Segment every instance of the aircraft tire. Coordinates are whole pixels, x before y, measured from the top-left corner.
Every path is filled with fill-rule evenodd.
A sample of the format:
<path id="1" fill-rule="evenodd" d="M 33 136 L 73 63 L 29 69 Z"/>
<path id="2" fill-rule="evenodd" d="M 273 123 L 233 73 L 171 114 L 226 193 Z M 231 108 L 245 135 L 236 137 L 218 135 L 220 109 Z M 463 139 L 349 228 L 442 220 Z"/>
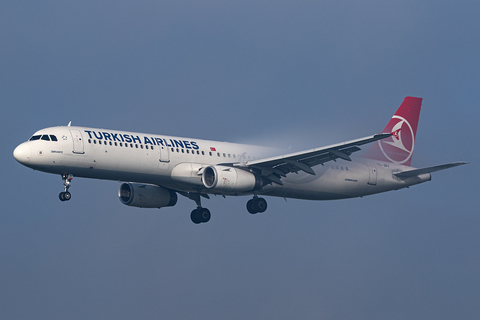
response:
<path id="1" fill-rule="evenodd" d="M 247 206 L 247 211 L 251 214 L 256 214 L 257 212 L 254 207 L 254 199 L 250 199 L 247 203 L 246 208 Z"/>
<path id="2" fill-rule="evenodd" d="M 59 198 L 61 202 L 62 200 L 62 202 L 66 200 L 65 197 L 65 192 L 61 192 L 60 194 L 59 192 Z"/>
<path id="3" fill-rule="evenodd" d="M 267 203 L 265 199 L 263 198 L 257 198 L 254 206 L 257 212 L 262 213 L 266 211 L 267 207 Z"/>
<path id="4" fill-rule="evenodd" d="M 198 209 L 199 213 L 200 220 L 203 224 L 204 223 L 208 222 L 211 218 L 211 214 L 209 210 L 205 208 L 200 208 L 202 209 Z"/>
<path id="5" fill-rule="evenodd" d="M 64 197 L 65 201 L 67 201 L 71 199 L 71 193 L 67 191 L 68 192 L 64 192 Z"/>
<path id="6" fill-rule="evenodd" d="M 200 224 L 201 222 L 200 218 L 199 211 L 200 210 L 196 209 L 191 212 L 191 218 L 192 222 L 196 224 Z"/>

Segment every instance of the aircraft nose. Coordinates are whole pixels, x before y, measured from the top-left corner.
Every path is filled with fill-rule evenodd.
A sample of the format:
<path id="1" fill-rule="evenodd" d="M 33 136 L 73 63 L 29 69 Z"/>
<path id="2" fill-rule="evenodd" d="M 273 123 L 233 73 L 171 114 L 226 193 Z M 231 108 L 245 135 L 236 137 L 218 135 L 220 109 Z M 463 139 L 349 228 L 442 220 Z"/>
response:
<path id="1" fill-rule="evenodd" d="M 19 163 L 24 164 L 28 163 L 30 159 L 31 154 L 31 150 L 30 146 L 25 143 L 23 143 L 18 146 L 15 149 L 13 153 L 14 157 Z"/>

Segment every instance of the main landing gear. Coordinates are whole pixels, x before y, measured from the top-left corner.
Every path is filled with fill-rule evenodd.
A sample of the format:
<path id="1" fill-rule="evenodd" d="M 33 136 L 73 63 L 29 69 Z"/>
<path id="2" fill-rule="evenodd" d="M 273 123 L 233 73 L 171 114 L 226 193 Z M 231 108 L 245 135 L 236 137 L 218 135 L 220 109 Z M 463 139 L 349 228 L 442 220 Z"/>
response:
<path id="1" fill-rule="evenodd" d="M 73 178 L 73 175 L 69 174 L 62 174 L 62 180 L 64 180 L 64 183 L 63 183 L 65 191 L 60 193 L 59 195 L 59 199 L 63 202 L 63 201 L 67 201 L 71 199 L 71 194 L 68 190 L 70 186 L 71 182 Z"/>
<path id="2" fill-rule="evenodd" d="M 248 201 L 246 206 L 249 213 L 253 214 L 260 213 L 264 213 L 267 208 L 267 203 L 265 199 L 263 198 L 257 198 L 259 197 L 255 195 L 254 198 Z"/>
<path id="3" fill-rule="evenodd" d="M 205 223 L 209 221 L 211 217 L 211 215 L 210 211 L 206 208 L 198 207 L 198 208 L 193 210 L 191 213 L 191 220 L 196 224 Z"/>
<path id="4" fill-rule="evenodd" d="M 194 193 L 190 192 L 188 193 L 183 193 L 183 195 L 196 202 L 197 208 L 192 211 L 190 216 L 193 223 L 197 224 L 204 223 L 208 222 L 211 218 L 211 214 L 209 210 L 201 206 L 200 193 Z M 265 212 L 267 208 L 267 203 L 264 198 L 260 198 L 255 194 L 253 198 L 247 202 L 247 208 L 248 212 L 252 214 L 261 213 Z"/>
<path id="5" fill-rule="evenodd" d="M 201 205 L 200 194 L 198 193 L 189 193 L 189 198 L 195 201 L 197 205 L 197 209 L 194 209 L 191 213 L 191 218 L 192 222 L 196 224 L 205 223 L 209 221 L 211 217 L 211 213 L 210 212 L 207 208 L 203 208 Z"/>

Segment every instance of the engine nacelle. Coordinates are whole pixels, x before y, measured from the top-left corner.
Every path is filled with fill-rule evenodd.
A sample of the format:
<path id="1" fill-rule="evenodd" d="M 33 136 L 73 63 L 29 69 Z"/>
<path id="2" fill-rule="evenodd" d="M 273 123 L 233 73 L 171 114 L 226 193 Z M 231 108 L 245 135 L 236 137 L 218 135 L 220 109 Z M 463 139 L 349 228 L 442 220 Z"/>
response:
<path id="1" fill-rule="evenodd" d="M 123 183 L 120 187 L 118 192 L 120 200 L 125 205 L 144 208 L 157 208 L 173 206 L 177 203 L 177 195 L 174 191 L 155 185 L 131 183 Z"/>
<path id="2" fill-rule="evenodd" d="M 202 182 L 207 189 L 223 192 L 247 192 L 257 190 L 262 187 L 262 179 L 253 173 L 243 170 L 231 167 L 218 165 L 216 166 L 209 166 L 204 169 L 202 176 Z"/>

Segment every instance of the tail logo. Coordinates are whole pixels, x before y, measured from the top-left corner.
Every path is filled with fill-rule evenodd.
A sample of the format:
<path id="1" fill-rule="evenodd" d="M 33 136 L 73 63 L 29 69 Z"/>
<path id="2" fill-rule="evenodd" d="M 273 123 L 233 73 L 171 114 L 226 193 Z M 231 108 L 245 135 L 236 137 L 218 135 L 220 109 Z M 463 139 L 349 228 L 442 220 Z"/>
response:
<path id="1" fill-rule="evenodd" d="M 392 138 L 388 142 L 389 138 L 379 141 L 379 146 L 384 156 L 393 163 L 402 164 L 408 161 L 412 156 L 414 148 L 414 142 L 415 136 L 411 125 L 406 119 L 395 114 L 392 118 L 385 131 L 390 131 Z"/>

